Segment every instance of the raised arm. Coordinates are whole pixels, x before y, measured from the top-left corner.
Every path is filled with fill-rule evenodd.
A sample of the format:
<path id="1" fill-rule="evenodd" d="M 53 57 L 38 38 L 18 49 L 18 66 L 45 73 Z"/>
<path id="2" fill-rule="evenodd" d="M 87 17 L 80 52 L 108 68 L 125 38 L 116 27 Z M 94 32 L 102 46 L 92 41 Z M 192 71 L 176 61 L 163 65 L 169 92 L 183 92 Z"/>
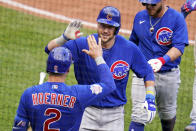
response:
<path id="1" fill-rule="evenodd" d="M 62 35 L 57 38 L 54 39 L 49 42 L 45 48 L 45 52 L 48 53 L 54 48 L 62 45 L 68 41 L 69 40 L 73 40 L 82 36 L 83 34 L 84 33 L 80 32 L 80 29 L 82 25 L 81 21 L 77 20 L 74 21 L 70 23 L 69 24 Z"/>

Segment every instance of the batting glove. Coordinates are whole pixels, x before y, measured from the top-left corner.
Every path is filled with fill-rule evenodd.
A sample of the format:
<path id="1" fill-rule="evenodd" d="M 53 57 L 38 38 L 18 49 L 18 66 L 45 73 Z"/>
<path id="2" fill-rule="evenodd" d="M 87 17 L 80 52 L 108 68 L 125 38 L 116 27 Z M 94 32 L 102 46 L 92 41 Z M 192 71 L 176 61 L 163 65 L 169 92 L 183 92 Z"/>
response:
<path id="1" fill-rule="evenodd" d="M 181 11 L 185 17 L 190 13 L 191 13 L 191 12 L 196 10 L 196 0 L 188 0 L 184 3 L 186 4 L 183 4 L 182 8 L 181 6 Z"/>
<path id="2" fill-rule="evenodd" d="M 196 131 L 196 123 L 191 123 L 191 124 L 185 127 L 184 131 Z"/>
<path id="3" fill-rule="evenodd" d="M 146 97 L 146 99 L 143 105 L 143 107 L 146 111 L 147 110 L 148 115 L 147 122 L 147 123 L 151 123 L 154 118 L 155 118 L 156 112 L 155 100 L 155 96 L 151 94 L 147 94 Z"/>
<path id="4" fill-rule="evenodd" d="M 80 29 L 82 25 L 81 21 L 77 20 L 76 20 L 72 22 L 71 22 L 65 30 L 63 34 L 63 36 L 65 40 L 69 40 L 69 39 L 73 40 L 82 36 L 83 34 L 84 33 L 80 32 Z"/>
<path id="5" fill-rule="evenodd" d="M 164 63 L 165 62 L 163 62 L 159 59 L 163 57 L 161 57 L 157 59 L 150 59 L 148 62 L 151 66 L 154 72 L 158 72 L 161 68 Z"/>

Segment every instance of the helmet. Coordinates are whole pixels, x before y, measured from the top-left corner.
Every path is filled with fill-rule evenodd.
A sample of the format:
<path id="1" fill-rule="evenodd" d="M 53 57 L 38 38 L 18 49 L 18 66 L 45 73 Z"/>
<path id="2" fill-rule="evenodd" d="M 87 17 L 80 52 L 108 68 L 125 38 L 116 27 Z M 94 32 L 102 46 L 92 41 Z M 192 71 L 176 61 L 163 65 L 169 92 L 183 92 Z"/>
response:
<path id="1" fill-rule="evenodd" d="M 116 34 L 118 33 L 121 25 L 121 20 L 120 11 L 116 8 L 111 6 L 107 6 L 103 8 L 100 12 L 97 18 L 97 22 L 110 25 L 116 27 L 117 27 L 117 29 L 115 33 Z"/>
<path id="2" fill-rule="evenodd" d="M 160 2 L 162 0 L 138 0 L 142 3 L 152 4 L 156 4 Z"/>
<path id="3" fill-rule="evenodd" d="M 53 49 L 49 54 L 47 62 L 47 67 L 46 71 L 49 72 L 54 73 L 58 73 L 62 74 L 66 72 L 67 72 L 67 71 L 69 68 L 72 62 L 72 55 L 70 51 L 70 50 L 64 47 L 57 47 Z"/>

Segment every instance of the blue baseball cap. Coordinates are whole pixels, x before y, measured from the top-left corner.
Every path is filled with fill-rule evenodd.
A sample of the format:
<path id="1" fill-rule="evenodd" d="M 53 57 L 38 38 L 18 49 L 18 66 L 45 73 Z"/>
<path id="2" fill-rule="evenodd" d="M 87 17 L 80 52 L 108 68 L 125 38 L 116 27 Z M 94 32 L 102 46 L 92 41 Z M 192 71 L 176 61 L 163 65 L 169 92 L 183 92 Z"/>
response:
<path id="1" fill-rule="evenodd" d="M 48 57 L 47 63 L 47 67 L 46 71 L 48 72 L 62 74 L 68 71 L 69 68 L 72 62 L 72 56 L 71 52 L 68 48 L 62 47 L 57 47 L 53 49 L 50 53 Z"/>
<path id="2" fill-rule="evenodd" d="M 162 0 L 139 0 L 139 2 L 149 4 L 156 4 L 160 2 Z"/>

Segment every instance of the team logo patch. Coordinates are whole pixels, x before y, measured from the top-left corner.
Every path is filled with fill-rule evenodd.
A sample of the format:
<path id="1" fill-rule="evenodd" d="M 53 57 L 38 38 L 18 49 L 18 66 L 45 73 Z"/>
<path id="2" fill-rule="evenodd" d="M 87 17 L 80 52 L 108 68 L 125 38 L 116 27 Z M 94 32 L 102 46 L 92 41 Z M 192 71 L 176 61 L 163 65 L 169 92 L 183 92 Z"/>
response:
<path id="1" fill-rule="evenodd" d="M 112 20 L 112 15 L 111 14 L 107 14 L 106 18 L 109 20 Z"/>
<path id="2" fill-rule="evenodd" d="M 120 60 L 115 62 L 112 64 L 112 65 L 110 69 L 113 75 L 113 78 L 119 80 L 120 80 L 126 77 L 128 73 L 129 69 L 129 64 L 127 62 Z"/>
<path id="3" fill-rule="evenodd" d="M 166 27 L 163 27 L 159 29 L 156 33 L 156 40 L 158 44 L 165 46 L 170 45 L 172 41 L 171 40 L 173 33 L 174 32 L 170 29 Z"/>
<path id="4" fill-rule="evenodd" d="M 58 85 L 52 85 L 52 89 L 58 89 Z"/>
<path id="5" fill-rule="evenodd" d="M 17 123 L 17 127 L 25 127 L 26 126 L 26 122 L 21 120 L 21 121 Z"/>
<path id="6" fill-rule="evenodd" d="M 22 120 L 16 120 L 14 121 L 14 125 L 13 129 L 19 129 L 23 128 L 27 126 L 26 124 L 28 123 Z"/>
<path id="7" fill-rule="evenodd" d="M 92 94 L 96 94 L 97 95 L 102 92 L 102 87 L 101 86 L 97 84 L 93 84 L 93 86 L 92 84 L 90 88 L 92 92 Z"/>

